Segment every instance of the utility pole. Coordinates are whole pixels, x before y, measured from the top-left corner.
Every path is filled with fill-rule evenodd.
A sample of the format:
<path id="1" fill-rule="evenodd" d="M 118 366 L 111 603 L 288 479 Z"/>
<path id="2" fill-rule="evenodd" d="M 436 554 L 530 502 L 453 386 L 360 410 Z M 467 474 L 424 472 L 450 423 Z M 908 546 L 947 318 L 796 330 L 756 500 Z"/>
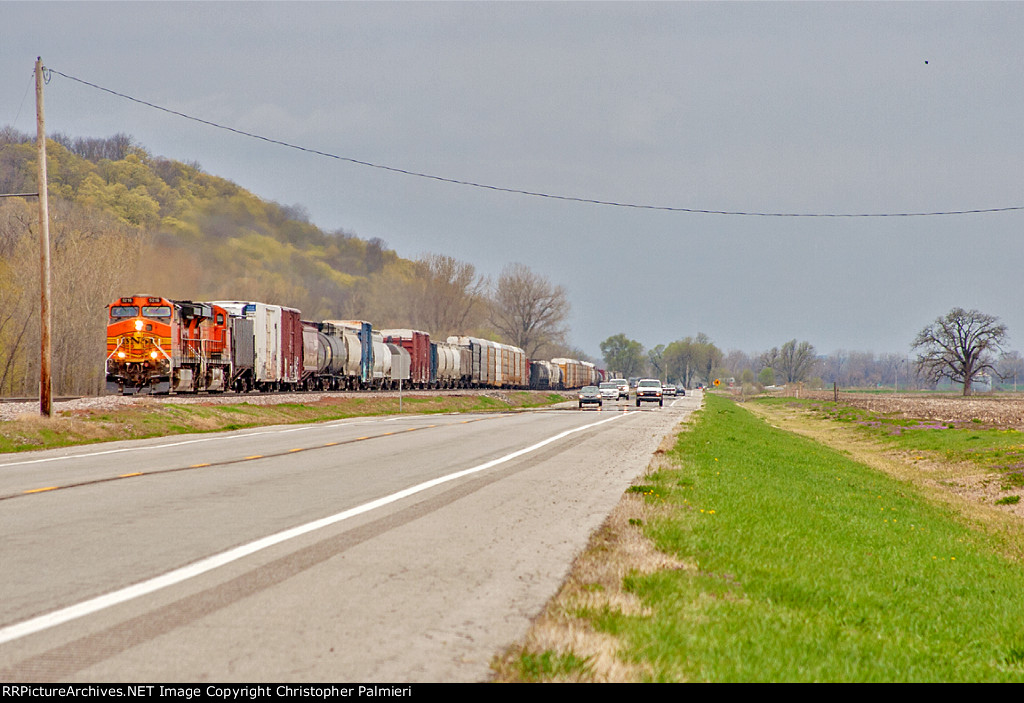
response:
<path id="1" fill-rule="evenodd" d="M 48 223 L 47 172 L 43 93 L 43 69 L 41 57 L 37 57 L 35 68 L 37 114 L 38 186 L 40 233 L 41 308 L 40 312 L 41 320 L 40 401 L 40 415 L 47 417 L 52 417 L 51 372 L 50 306 L 50 253 Z"/>

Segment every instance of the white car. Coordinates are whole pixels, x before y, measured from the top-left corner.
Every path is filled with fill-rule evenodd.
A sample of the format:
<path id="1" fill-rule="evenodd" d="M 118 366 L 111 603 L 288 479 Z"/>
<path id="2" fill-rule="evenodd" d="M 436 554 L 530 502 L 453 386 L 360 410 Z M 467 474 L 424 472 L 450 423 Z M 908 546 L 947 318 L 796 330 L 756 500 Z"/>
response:
<path id="1" fill-rule="evenodd" d="M 619 390 L 618 397 L 628 399 L 629 397 L 629 382 L 623 378 L 611 379 L 610 383 L 616 384 Z"/>
<path id="2" fill-rule="evenodd" d="M 614 401 L 618 400 L 620 396 L 619 386 L 613 382 L 604 382 L 599 385 L 600 395 L 602 400 L 606 399 Z"/>
<path id="3" fill-rule="evenodd" d="M 657 379 L 642 379 L 638 381 L 636 388 L 636 406 L 640 407 L 642 401 L 647 401 L 651 402 L 656 401 L 663 407 L 663 391 L 661 382 Z"/>

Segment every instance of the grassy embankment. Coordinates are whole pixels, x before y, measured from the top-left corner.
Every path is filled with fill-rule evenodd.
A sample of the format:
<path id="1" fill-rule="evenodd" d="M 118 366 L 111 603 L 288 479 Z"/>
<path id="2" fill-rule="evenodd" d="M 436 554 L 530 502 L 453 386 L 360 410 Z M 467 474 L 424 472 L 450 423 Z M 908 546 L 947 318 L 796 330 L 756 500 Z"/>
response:
<path id="1" fill-rule="evenodd" d="M 625 578 L 601 581 L 577 569 L 541 620 L 569 621 L 574 631 L 590 630 L 614 642 L 613 657 L 623 665 L 609 677 L 606 655 L 575 647 L 584 640 L 574 635 L 562 647 L 546 645 L 541 634 L 499 665 L 499 678 L 518 680 L 601 680 L 619 677 L 659 681 L 1024 681 L 1024 572 L 1019 552 L 1021 530 L 990 505 L 985 516 L 953 496 L 942 497 L 906 476 L 900 479 L 852 460 L 846 453 L 772 426 L 734 403 L 711 395 L 697 419 L 627 498 L 642 498 L 643 512 L 602 531 L 579 562 L 610 560 L 632 531 L 643 532 L 661 552 L 675 558 L 670 568 L 624 570 Z M 894 434 L 869 421 L 859 426 L 871 437 L 932 447 L 935 453 L 972 457 L 983 443 L 999 444 L 1008 435 L 964 428 L 963 434 Z"/>
<path id="2" fill-rule="evenodd" d="M 309 403 L 284 403 L 272 405 L 254 405 L 249 403 L 187 404 L 163 403 L 157 400 L 121 407 L 115 410 L 88 410 L 60 413 L 48 420 L 28 415 L 10 422 L 0 422 L 0 453 L 52 448 L 80 444 L 201 432 L 214 432 L 266 425 L 320 422 L 358 416 L 398 414 L 399 397 L 352 397 L 336 396 Z M 495 396 L 443 394 L 402 398 L 402 412 L 410 414 L 461 412 L 491 412 L 550 405 L 569 399 L 557 393 L 514 391 Z"/>

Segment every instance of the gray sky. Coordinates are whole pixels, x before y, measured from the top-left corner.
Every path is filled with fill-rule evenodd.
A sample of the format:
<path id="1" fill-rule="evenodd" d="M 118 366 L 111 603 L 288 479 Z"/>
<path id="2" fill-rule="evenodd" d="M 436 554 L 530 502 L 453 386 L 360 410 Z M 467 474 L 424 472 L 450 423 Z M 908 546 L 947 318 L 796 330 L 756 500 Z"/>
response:
<path id="1" fill-rule="evenodd" d="M 0 122 L 34 133 L 33 64 L 37 54 L 54 70 L 198 117 L 333 154 L 451 178 L 568 196 L 683 208 L 783 213 L 894 213 L 1024 206 L 1024 3 L 2 3 L 0 9 Z M 457 256 L 493 278 L 506 263 L 521 261 L 571 291 L 573 343 L 597 356 L 600 341 L 621 331 L 648 347 L 704 331 L 723 349 L 763 350 L 794 338 L 810 340 L 821 353 L 844 349 L 904 352 L 919 329 L 957 305 L 997 315 L 1009 326 L 1012 348 L 1024 348 L 1024 311 L 1018 286 L 1024 258 L 1024 211 L 940 217 L 840 218 L 749 217 L 654 211 L 566 202 L 446 184 L 306 154 L 198 125 L 54 76 L 46 91 L 47 128 L 75 137 L 129 133 L 154 154 L 193 162 L 270 200 L 305 206 L 318 226 L 383 239 L 403 257 L 435 252 Z"/>

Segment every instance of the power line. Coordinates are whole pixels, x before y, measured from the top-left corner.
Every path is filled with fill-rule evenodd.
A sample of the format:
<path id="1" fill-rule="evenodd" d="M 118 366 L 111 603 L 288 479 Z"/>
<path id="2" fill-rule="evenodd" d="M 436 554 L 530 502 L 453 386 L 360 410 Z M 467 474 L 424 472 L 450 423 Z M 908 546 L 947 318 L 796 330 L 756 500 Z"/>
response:
<path id="1" fill-rule="evenodd" d="M 570 196 L 505 187 L 446 177 L 360 160 L 294 144 L 238 129 L 194 116 L 115 91 L 47 67 L 48 72 L 130 101 L 192 121 L 247 137 L 308 153 L 358 165 L 441 182 L 507 193 L 580 203 L 646 210 L 702 214 L 761 217 L 812 218 L 860 218 L 948 216 L 1017 211 L 1024 210 L 1024 206 L 1016 206 L 927 212 L 867 213 L 802 213 L 737 211 L 650 205 Z"/>

